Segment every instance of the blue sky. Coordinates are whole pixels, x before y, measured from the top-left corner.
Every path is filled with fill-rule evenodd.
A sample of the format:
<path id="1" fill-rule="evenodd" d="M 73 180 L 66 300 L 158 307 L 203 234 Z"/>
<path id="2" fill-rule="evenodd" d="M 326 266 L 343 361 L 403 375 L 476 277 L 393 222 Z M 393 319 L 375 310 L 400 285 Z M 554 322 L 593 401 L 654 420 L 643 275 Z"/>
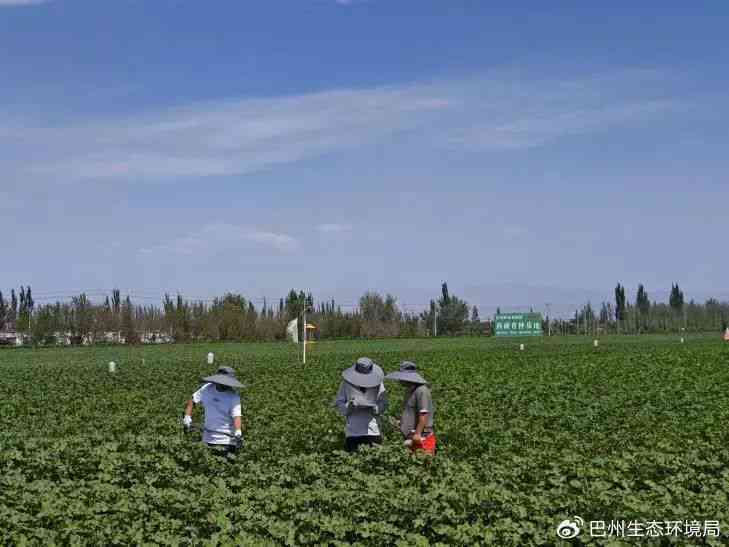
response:
<path id="1" fill-rule="evenodd" d="M 617 280 L 632 293 L 642 281 L 653 298 L 664 299 L 672 282 L 679 282 L 689 298 L 729 297 L 726 211 L 729 201 L 728 160 L 729 6 L 724 2 L 526 3 L 518 7 L 481 2 L 311 0 L 258 2 L 27 0 L 0 0 L 0 171 L 1 289 L 31 282 L 40 300 L 87 289 L 93 296 L 116 286 L 150 304 L 166 291 L 204 298 L 232 289 L 255 299 L 276 299 L 292 286 L 351 303 L 366 289 L 393 292 L 411 310 L 437 294 L 441 280 L 483 310 L 552 306 L 567 312 L 586 300 L 608 299 Z"/>

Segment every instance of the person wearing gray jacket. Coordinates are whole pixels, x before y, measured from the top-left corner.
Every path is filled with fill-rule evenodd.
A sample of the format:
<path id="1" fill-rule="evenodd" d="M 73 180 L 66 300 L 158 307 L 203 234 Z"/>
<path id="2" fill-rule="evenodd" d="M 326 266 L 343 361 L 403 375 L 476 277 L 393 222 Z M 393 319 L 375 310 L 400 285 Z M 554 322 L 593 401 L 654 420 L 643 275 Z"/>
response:
<path id="1" fill-rule="evenodd" d="M 418 371 L 415 363 L 408 361 L 403 361 L 400 365 L 399 370 L 386 375 L 385 379 L 398 381 L 405 387 L 406 391 L 401 418 L 395 421 L 403 436 L 405 444 L 414 452 L 423 451 L 431 455 L 435 455 L 437 441 L 434 429 L 434 418 L 435 408 L 429 384 Z"/>
<path id="2" fill-rule="evenodd" d="M 358 359 L 356 363 L 342 373 L 342 380 L 334 403 L 339 413 L 346 418 L 345 437 L 345 450 L 349 452 L 355 452 L 360 445 L 381 444 L 382 440 L 380 419 L 387 407 L 386 391 L 383 382 L 385 372 L 369 358 L 363 357 Z"/>

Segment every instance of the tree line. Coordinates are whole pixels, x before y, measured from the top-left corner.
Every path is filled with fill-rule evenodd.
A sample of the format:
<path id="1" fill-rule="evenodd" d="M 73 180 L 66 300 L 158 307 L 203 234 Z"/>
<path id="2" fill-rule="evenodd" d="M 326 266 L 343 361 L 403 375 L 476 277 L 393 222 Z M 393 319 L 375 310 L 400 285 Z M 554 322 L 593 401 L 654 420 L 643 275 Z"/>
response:
<path id="1" fill-rule="evenodd" d="M 553 334 L 597 334 L 601 333 L 630 334 L 685 332 L 724 332 L 729 325 L 729 302 L 720 302 L 712 297 L 701 304 L 692 300 L 686 302 L 683 292 L 677 283 L 672 284 L 668 302 L 662 303 L 650 300 L 648 292 L 643 284 L 639 284 L 632 302 L 626 296 L 625 287 L 618 282 L 614 290 L 614 302 L 602 302 L 598 311 L 589 302 L 575 312 L 574 317 L 568 320 L 552 321 L 546 328 L 551 329 Z"/>
<path id="2" fill-rule="evenodd" d="M 39 345 L 62 343 L 130 343 L 168 341 L 184 342 L 199 341 L 272 341 L 285 339 L 287 323 L 307 313 L 307 322 L 317 326 L 315 336 L 319 338 L 361 338 L 481 335 L 489 333 L 490 321 L 481 320 L 478 309 L 450 292 L 447 283 L 442 283 L 440 298 L 431 300 L 428 308 L 420 313 L 402 312 L 394 295 L 368 291 L 362 295 L 355 309 L 344 311 L 334 300 L 315 302 L 311 294 L 293 289 L 276 303 L 265 302 L 260 308 L 240 294 L 228 293 L 209 301 L 188 300 L 181 295 L 165 295 L 161 305 L 138 305 L 115 289 L 101 302 L 93 302 L 83 293 L 67 301 L 36 305 L 30 286 L 21 286 L 18 292 L 12 289 L 8 300 L 0 290 L 0 332 L 17 331 L 27 342 Z M 598 311 L 588 302 L 569 319 L 544 318 L 543 329 L 548 334 L 655 333 L 726 330 L 729 319 L 729 303 L 710 299 L 702 304 L 686 300 L 677 283 L 672 286 L 668 304 L 651 301 L 646 288 L 639 284 L 633 303 L 627 299 L 624 286 L 618 283 L 614 290 L 615 302 L 602 302 Z M 303 332 L 303 322 L 299 320 L 299 338 Z"/>
<path id="3" fill-rule="evenodd" d="M 431 302 L 431 310 L 420 314 L 402 312 L 393 295 L 369 291 L 362 295 L 356 308 L 346 312 L 334 300 L 315 302 L 311 294 L 293 289 L 276 304 L 265 303 L 260 308 L 240 294 L 228 293 L 211 301 L 188 300 L 181 295 L 172 296 L 165 294 L 160 306 L 135 304 L 128 295 L 124 297 L 116 289 L 101 302 L 94 303 L 83 293 L 66 301 L 36 306 L 32 299 L 30 287 L 21 287 L 18 298 L 13 289 L 8 302 L 0 290 L 0 331 L 15 331 L 28 342 L 39 345 L 50 345 L 58 343 L 131 343 L 165 341 L 187 342 L 196 341 L 274 341 L 286 338 L 286 326 L 293 319 L 301 318 L 306 311 L 306 322 L 317 326 L 316 338 L 367 338 L 428 336 L 432 331 L 432 314 L 438 314 L 438 335 L 477 334 L 484 327 L 474 306 L 469 320 L 467 303 L 449 293 L 447 284 L 443 282 L 441 299 Z M 299 338 L 303 333 L 303 321 L 299 321 Z"/>

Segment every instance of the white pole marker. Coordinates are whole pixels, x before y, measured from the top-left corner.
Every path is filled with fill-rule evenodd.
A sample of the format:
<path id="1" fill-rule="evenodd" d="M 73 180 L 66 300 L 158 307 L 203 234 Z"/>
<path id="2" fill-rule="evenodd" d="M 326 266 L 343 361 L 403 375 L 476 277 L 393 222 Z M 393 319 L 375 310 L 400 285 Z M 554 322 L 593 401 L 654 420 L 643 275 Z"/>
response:
<path id="1" fill-rule="evenodd" d="M 593 343 L 594 347 L 598 347 L 599 346 L 599 342 L 596 338 Z"/>
<path id="2" fill-rule="evenodd" d="M 207 362 L 209 365 L 213 365 L 214 363 L 214 353 L 210 352 L 207 355 Z"/>
<path id="3" fill-rule="evenodd" d="M 524 351 L 525 347 L 525 345 L 524 344 L 520 344 L 520 351 Z"/>
<path id="4" fill-rule="evenodd" d="M 109 372 L 113 374 L 116 370 L 116 363 L 112 361 L 110 363 L 109 361 L 108 368 Z"/>
<path id="5" fill-rule="evenodd" d="M 307 338 L 306 319 L 306 312 L 304 309 L 303 316 L 303 341 L 302 339 L 303 347 L 303 355 L 302 360 L 303 364 L 306 364 L 306 342 Z"/>

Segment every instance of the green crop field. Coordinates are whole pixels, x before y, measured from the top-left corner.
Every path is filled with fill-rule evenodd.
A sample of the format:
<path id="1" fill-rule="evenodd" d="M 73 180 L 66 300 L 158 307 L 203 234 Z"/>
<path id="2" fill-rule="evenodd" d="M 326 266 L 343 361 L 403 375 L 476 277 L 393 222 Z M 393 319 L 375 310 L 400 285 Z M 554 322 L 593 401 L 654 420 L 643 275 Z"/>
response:
<path id="1" fill-rule="evenodd" d="M 0 351 L 0 543 L 5 545 L 130 544 L 321 544 L 404 545 L 453 544 L 540 545 L 570 544 L 556 537 L 557 523 L 578 516 L 586 521 L 720 521 L 721 537 L 660 534 L 652 538 L 592 537 L 584 530 L 573 544 L 729 544 L 729 345 L 715 338 L 689 339 L 682 345 L 674 338 L 602 338 L 598 349 L 586 338 L 537 340 L 460 339 L 327 342 L 316 344 L 302 367 L 292 346 L 255 344 L 157 346 Z M 390 372 L 403 358 L 415 361 L 432 383 L 440 451 L 433 461 L 406 453 L 398 434 L 386 425 L 384 445 L 351 455 L 343 452 L 343 420 L 331 408 L 342 370 L 364 354 Z M 233 365 L 248 388 L 242 394 L 247 434 L 242 452 L 235 462 L 224 461 L 181 432 L 184 403 L 198 386 L 200 376 L 212 372 L 204 356 L 215 351 L 216 363 Z M 397 413 L 402 397 L 401 386 L 390 384 L 390 413 Z M 113 376 L 106 367 L 112 359 L 119 367 Z"/>

